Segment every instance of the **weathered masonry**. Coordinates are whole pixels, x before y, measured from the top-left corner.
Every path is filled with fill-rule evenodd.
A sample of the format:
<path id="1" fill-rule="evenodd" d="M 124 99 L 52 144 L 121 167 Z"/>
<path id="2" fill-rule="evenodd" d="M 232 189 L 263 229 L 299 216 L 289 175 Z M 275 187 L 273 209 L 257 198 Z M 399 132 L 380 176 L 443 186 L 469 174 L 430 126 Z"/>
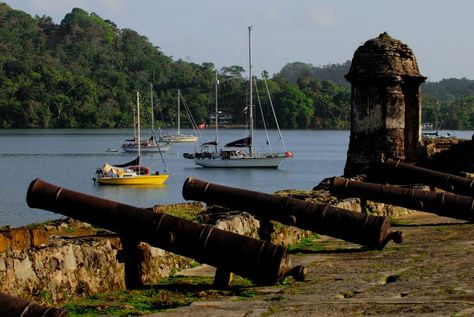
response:
<path id="1" fill-rule="evenodd" d="M 373 163 L 378 163 L 387 158 L 415 161 L 419 156 L 422 143 L 421 136 L 421 109 L 422 103 L 419 88 L 426 78 L 420 75 L 415 56 L 410 48 L 398 40 L 392 38 L 386 33 L 382 33 L 376 38 L 369 40 L 357 49 L 354 55 L 349 73 L 345 77 L 352 84 L 351 109 L 351 133 L 347 159 L 344 171 L 344 175 L 348 177 L 362 173 Z"/>

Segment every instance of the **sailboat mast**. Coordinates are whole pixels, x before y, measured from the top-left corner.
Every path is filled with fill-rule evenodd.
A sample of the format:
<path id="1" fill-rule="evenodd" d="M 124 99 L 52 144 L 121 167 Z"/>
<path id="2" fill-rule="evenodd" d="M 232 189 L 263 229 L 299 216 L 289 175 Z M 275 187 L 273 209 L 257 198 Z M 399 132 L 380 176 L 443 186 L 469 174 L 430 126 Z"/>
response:
<path id="1" fill-rule="evenodd" d="M 136 100 L 137 98 L 137 127 L 138 145 L 138 155 L 140 158 L 141 154 L 141 143 L 140 126 L 140 106 L 139 93 L 137 90 Z"/>
<path id="2" fill-rule="evenodd" d="M 250 132 L 250 146 L 249 153 L 252 157 L 253 153 L 253 149 L 254 131 L 253 104 L 253 97 L 252 80 L 253 82 L 252 75 L 252 44 L 251 40 L 252 26 L 248 26 L 249 34 L 249 110 Z"/>
<path id="3" fill-rule="evenodd" d="M 219 82 L 218 77 L 218 73 L 216 69 L 215 76 L 216 76 L 215 81 L 215 121 L 216 137 L 215 135 L 216 142 L 216 146 L 217 148 L 218 140 L 218 86 Z"/>
<path id="4" fill-rule="evenodd" d="M 151 131 L 154 136 L 154 113 L 153 96 L 153 85 L 151 82 L 150 87 L 150 93 L 151 111 Z"/>
<path id="5" fill-rule="evenodd" d="M 134 136 L 136 142 L 137 140 L 137 129 L 136 114 L 136 110 L 134 106 L 132 111 L 133 115 L 133 122 Z"/>
<path id="6" fill-rule="evenodd" d="M 178 100 L 177 117 L 177 134 L 180 135 L 180 91 L 178 88 Z"/>

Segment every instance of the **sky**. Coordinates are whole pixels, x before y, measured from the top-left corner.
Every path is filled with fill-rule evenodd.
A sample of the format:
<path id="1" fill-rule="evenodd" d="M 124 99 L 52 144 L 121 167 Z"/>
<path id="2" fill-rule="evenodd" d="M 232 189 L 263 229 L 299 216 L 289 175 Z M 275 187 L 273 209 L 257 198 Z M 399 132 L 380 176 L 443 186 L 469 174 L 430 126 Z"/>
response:
<path id="1" fill-rule="evenodd" d="M 253 26 L 253 64 L 261 70 L 266 70 L 271 74 L 277 73 L 286 63 L 301 62 L 319 66 L 335 63 L 342 63 L 351 59 L 355 50 L 367 40 L 377 37 L 380 33 L 385 32 L 408 45 L 413 51 L 417 59 L 421 74 L 428 77 L 428 81 L 438 81 L 444 78 L 463 78 L 474 79 L 474 1 L 469 0 L 285 0 L 71 0 L 2 0 L 14 9 L 21 10 L 33 16 L 49 16 L 58 24 L 73 8 L 78 7 L 112 21 L 121 29 L 130 28 L 147 37 L 152 44 L 159 47 L 165 55 L 199 64 L 210 61 L 218 68 L 235 65 L 248 67 L 248 26 Z"/>

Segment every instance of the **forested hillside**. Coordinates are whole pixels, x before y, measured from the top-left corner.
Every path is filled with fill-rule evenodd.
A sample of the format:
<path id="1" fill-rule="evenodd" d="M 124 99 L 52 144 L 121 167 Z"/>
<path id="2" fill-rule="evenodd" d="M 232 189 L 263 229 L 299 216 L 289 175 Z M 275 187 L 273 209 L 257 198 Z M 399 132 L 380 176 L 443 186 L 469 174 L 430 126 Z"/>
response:
<path id="1" fill-rule="evenodd" d="M 299 62 L 289 63 L 284 66 L 279 73 L 279 74 L 293 83 L 297 83 L 299 78 L 316 78 L 320 80 L 327 81 L 331 81 L 339 85 L 350 89 L 350 85 L 348 81 L 345 80 L 344 75 L 348 73 L 350 68 L 351 63 L 349 60 L 342 64 L 331 64 L 320 67 L 316 67 L 311 64 Z"/>
<path id="2" fill-rule="evenodd" d="M 432 82 L 428 81 L 421 85 L 421 91 L 423 98 L 423 122 L 432 124 L 441 129 L 474 129 L 474 81 L 465 78 L 459 79 L 450 78 L 452 79 L 444 79 L 438 82 Z M 333 64 L 320 67 L 316 67 L 310 64 L 298 62 L 286 64 L 278 74 L 291 82 L 297 83 L 303 79 L 316 79 L 330 81 L 350 89 L 350 84 L 345 80 L 344 75 L 347 74 L 350 68 L 350 60 L 342 64 Z M 323 118 L 329 119 L 328 115 Z"/>
<path id="3" fill-rule="evenodd" d="M 49 16 L 34 17 L 0 2 L 0 128 L 86 128 L 130 127 L 136 90 L 140 91 L 144 108 L 150 113 L 150 87 L 152 83 L 157 126 L 172 125 L 176 123 L 176 89 L 180 89 L 197 123 L 206 122 L 214 107 L 215 66 L 211 63 L 196 64 L 173 59 L 165 54 L 145 37 L 130 29 L 121 29 L 113 22 L 78 8 L 73 9 L 59 24 L 55 24 Z M 350 89 L 343 77 L 350 67 L 349 61 L 341 65 L 337 64 L 317 67 L 302 63 L 287 64 L 278 74 L 271 77 L 266 73 L 258 75 L 257 85 L 264 115 L 268 117 L 274 116 L 268 108 L 268 96 L 264 89 L 267 85 L 282 128 L 348 128 L 350 113 Z M 422 86 L 426 91 L 427 109 L 426 116 L 429 121 L 442 121 L 445 128 L 474 128 L 472 89 L 472 81 L 462 79 L 460 88 L 453 80 Z M 232 115 L 233 123 L 242 124 L 246 121 L 244 109 L 248 99 L 247 92 L 248 82 L 243 66 L 231 65 L 218 70 L 219 84 L 219 104 L 221 110 Z M 190 123 L 183 119 L 185 125 Z"/>
<path id="4" fill-rule="evenodd" d="M 422 85 L 423 103 L 424 110 L 423 115 L 424 122 L 429 122 L 442 129 L 474 129 L 474 81 L 463 78 L 461 79 L 444 79 L 439 82 L 428 82 Z"/>

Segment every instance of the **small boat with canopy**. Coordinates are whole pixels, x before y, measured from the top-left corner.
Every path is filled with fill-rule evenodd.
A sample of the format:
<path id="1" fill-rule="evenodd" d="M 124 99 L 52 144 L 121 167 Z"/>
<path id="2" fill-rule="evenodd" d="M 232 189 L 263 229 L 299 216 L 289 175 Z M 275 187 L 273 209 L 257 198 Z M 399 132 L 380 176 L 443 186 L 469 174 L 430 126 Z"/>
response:
<path id="1" fill-rule="evenodd" d="M 168 174 L 162 174 L 157 171 L 152 172 L 150 168 L 141 164 L 140 141 L 138 144 L 138 156 L 133 160 L 123 164 L 113 164 L 106 163 L 100 168 L 96 169 L 96 178 L 93 179 L 100 184 L 113 185 L 162 185 L 165 183 L 169 176 Z M 137 91 L 137 136 L 140 140 L 140 111 L 139 94 Z"/>

